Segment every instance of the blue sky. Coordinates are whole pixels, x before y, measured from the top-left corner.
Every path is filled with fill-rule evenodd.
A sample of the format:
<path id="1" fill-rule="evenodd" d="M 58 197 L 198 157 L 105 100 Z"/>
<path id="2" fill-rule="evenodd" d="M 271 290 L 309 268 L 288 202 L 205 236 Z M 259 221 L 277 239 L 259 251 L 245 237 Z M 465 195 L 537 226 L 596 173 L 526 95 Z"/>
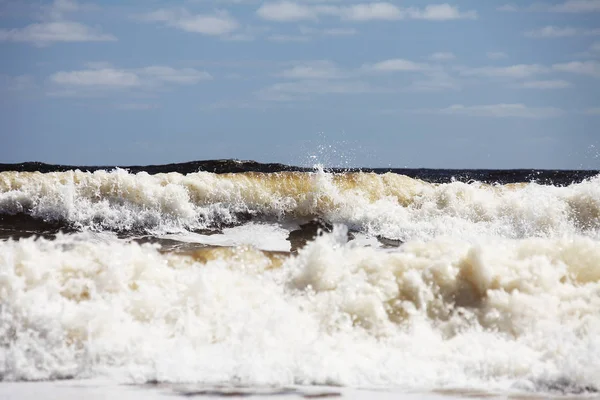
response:
<path id="1" fill-rule="evenodd" d="M 0 162 L 39 161 L 76 164 L 156 164 L 218 158 L 235 158 L 306 165 L 316 162 L 342 166 L 458 168 L 600 168 L 600 0 L 574 0 L 527 2 L 458 0 L 447 3 L 421 0 L 384 2 L 319 0 L 273 1 L 238 0 L 128 1 L 78 2 L 71 0 L 49 2 L 0 0 Z"/>

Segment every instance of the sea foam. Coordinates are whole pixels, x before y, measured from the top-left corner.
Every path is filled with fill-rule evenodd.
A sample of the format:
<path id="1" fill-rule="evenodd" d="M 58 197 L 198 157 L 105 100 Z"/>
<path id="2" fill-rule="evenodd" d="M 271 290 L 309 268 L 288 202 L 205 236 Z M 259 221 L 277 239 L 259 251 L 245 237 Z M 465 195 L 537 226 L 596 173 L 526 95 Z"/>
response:
<path id="1" fill-rule="evenodd" d="M 561 237 L 577 234 L 600 238 L 600 177 L 564 187 L 547 186 L 534 183 L 495 185 L 455 182 L 443 184 L 434 184 L 391 173 L 380 175 L 365 173 L 332 174 L 321 171 L 312 173 L 304 172 L 217 174 L 202 172 L 184 175 L 177 173 L 150 175 L 143 172 L 131 174 L 123 170 L 114 171 L 42 173 L 0 172 L 0 214 L 25 214 L 41 220 L 62 223 L 77 229 L 132 231 L 140 230 L 152 233 L 170 233 L 235 225 L 252 218 L 262 218 L 269 221 L 294 220 L 321 217 L 331 222 L 344 224 L 357 231 L 403 240 L 428 239 L 442 235 L 458 236 L 464 239 L 475 239 L 483 236 L 512 238 L 539 237 Z"/>
<path id="2" fill-rule="evenodd" d="M 447 237 L 410 241 L 392 252 L 348 244 L 344 226 L 336 226 L 333 232 L 322 235 L 295 255 L 282 259 L 248 246 L 204 250 L 203 254 L 164 253 L 157 246 L 129 243 L 86 233 L 60 236 L 54 241 L 28 239 L 0 242 L 0 374 L 4 380 L 29 380 L 110 376 L 122 382 L 188 382 L 263 385 L 313 384 L 420 389 L 460 387 L 512 390 L 595 390 L 600 370 L 600 241 L 589 237 L 508 239 L 504 238 L 481 238 L 476 242 Z"/>

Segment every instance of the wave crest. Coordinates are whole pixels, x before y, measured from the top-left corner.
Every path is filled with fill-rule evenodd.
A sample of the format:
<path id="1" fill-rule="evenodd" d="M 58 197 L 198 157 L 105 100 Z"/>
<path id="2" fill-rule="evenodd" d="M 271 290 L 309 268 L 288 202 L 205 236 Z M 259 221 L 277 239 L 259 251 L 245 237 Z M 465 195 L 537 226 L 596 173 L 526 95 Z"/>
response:
<path id="1" fill-rule="evenodd" d="M 357 230 L 401 240 L 432 237 L 438 235 L 458 235 L 465 238 L 485 235 L 517 238 L 529 236 L 558 237 L 562 235 L 581 234 L 598 237 L 600 229 L 600 177 L 565 187 L 545 186 L 532 183 L 497 185 L 489 185 L 478 182 L 434 184 L 395 174 L 354 173 L 336 174 L 322 172 L 306 173 L 301 172 L 217 174 L 202 172 L 185 175 L 177 173 L 150 175 L 144 172 L 132 174 L 123 170 L 87 172 L 33 173 L 0 172 L 0 214 L 24 213 L 45 221 L 59 221 L 79 229 L 86 228 L 122 231 L 146 230 L 167 232 L 202 229 L 235 224 L 254 217 L 269 219 L 291 219 L 321 217 L 334 223 L 343 223 Z"/>

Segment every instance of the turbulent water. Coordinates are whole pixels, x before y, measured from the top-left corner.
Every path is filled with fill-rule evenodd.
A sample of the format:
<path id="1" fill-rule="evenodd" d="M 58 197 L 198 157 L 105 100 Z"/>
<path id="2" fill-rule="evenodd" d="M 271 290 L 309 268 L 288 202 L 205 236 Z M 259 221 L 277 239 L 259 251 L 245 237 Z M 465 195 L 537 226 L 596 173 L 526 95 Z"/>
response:
<path id="1" fill-rule="evenodd" d="M 186 170 L 191 165 L 126 169 L 79 168 L 26 164 L 0 167 L 0 349 L 0 376 L 4 381 L 102 377 L 131 382 L 188 382 L 233 385 L 336 385 L 421 390 L 453 388 L 549 393 L 597 393 L 600 374 L 600 176 L 597 171 L 341 171 L 305 170 L 275 165 L 241 164 L 231 161 L 197 172 Z"/>

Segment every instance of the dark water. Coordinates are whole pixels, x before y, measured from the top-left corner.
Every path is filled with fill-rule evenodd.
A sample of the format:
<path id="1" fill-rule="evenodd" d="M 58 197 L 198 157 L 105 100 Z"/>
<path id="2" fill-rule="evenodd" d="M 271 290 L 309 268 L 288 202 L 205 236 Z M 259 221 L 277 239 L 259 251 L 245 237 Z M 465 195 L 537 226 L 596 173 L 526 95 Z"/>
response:
<path id="1" fill-rule="evenodd" d="M 546 170 L 524 169 L 499 170 L 479 169 L 429 169 L 421 168 L 417 169 L 395 168 L 334 168 L 325 168 L 331 173 L 352 172 L 372 172 L 378 174 L 391 172 L 434 183 L 447 183 L 454 180 L 463 182 L 476 181 L 503 184 L 526 182 L 534 182 L 547 185 L 563 186 L 579 182 L 600 174 L 600 170 Z M 229 159 L 222 160 L 208 160 L 160 165 L 134 166 L 76 166 L 49 164 L 38 162 L 29 162 L 13 164 L 0 164 L 0 172 L 8 171 L 31 172 L 62 172 L 72 170 L 77 170 L 93 172 L 99 170 L 111 170 L 118 167 L 132 173 L 145 172 L 152 174 L 175 172 L 185 174 L 203 171 L 220 174 L 229 173 L 254 172 L 268 173 L 285 172 L 312 172 L 315 168 L 299 167 L 276 163 L 261 163 L 254 161 L 245 161 Z"/>

